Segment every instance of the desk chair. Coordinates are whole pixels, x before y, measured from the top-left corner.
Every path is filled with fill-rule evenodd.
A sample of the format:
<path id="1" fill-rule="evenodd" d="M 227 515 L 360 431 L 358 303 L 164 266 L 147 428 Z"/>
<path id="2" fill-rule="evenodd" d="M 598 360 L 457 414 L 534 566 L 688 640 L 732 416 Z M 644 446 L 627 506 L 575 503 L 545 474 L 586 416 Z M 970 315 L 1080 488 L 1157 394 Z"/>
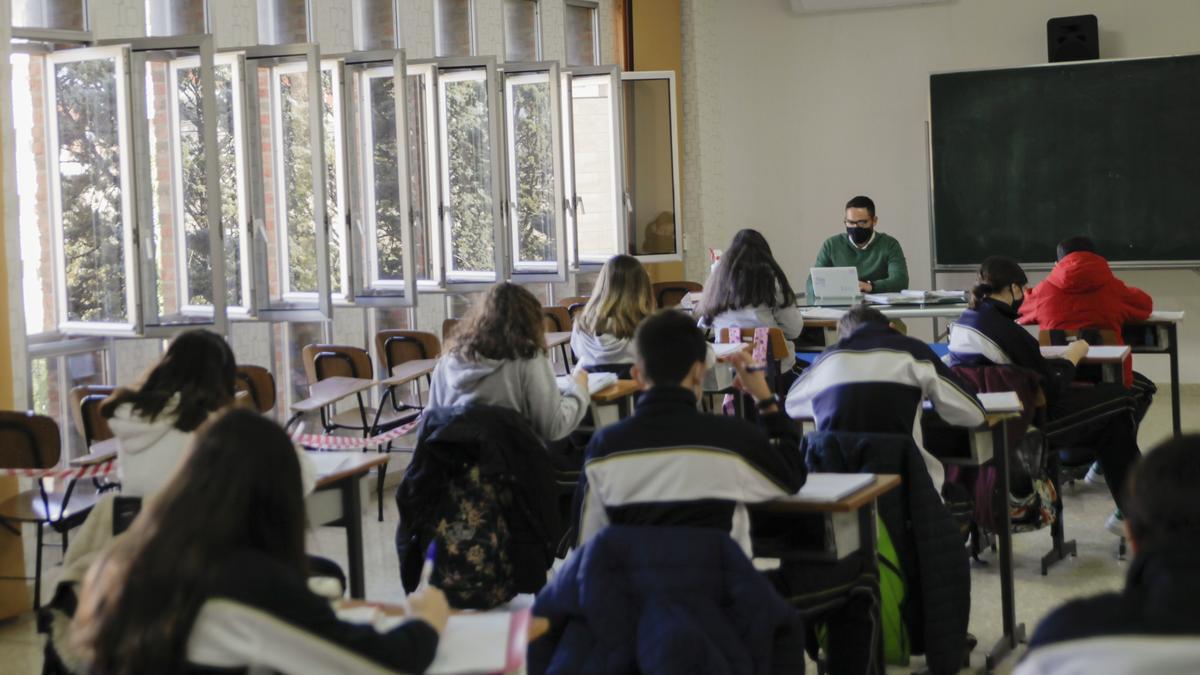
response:
<path id="1" fill-rule="evenodd" d="M 363 392 L 355 394 L 357 405 L 355 409 L 338 413 L 331 409 L 321 409 L 320 416 L 322 426 L 327 433 L 339 429 L 344 429 L 361 432 L 364 438 L 395 428 L 412 421 L 418 414 L 407 408 L 400 408 L 390 405 L 383 399 L 377 407 L 370 406 L 364 399 Z M 315 383 L 327 378 L 337 376 L 367 379 L 374 379 L 374 369 L 369 355 L 366 350 L 353 346 L 318 344 L 311 344 L 303 347 L 302 356 L 309 381 Z M 382 495 L 386 465 L 381 465 L 377 472 L 378 518 L 381 523 L 383 519 Z M 389 443 L 378 452 L 391 452 L 393 444 Z"/>
<path id="2" fill-rule="evenodd" d="M 276 403 L 276 386 L 275 379 L 271 372 L 264 367 L 255 365 L 239 365 L 236 370 L 235 389 L 239 392 L 246 392 L 253 404 L 254 409 L 261 413 L 265 414 L 273 409 Z"/>
<path id="3" fill-rule="evenodd" d="M 570 313 L 572 307 L 578 305 L 582 306 L 586 304 L 590 298 L 589 296 L 571 296 L 558 300 L 556 304 L 561 307 L 567 308 Z"/>
<path id="4" fill-rule="evenodd" d="M 44 478 L 35 480 L 37 488 L 18 493 L 0 503 L 0 525 L 19 537 L 22 523 L 32 523 L 36 526 L 34 608 L 39 610 L 41 603 L 42 556 L 44 526 L 49 526 L 61 534 L 64 553 L 68 545 L 68 531 L 82 523 L 97 501 L 97 494 L 93 491 L 75 491 L 76 480 L 70 480 L 61 493 L 47 488 Z M 24 412 L 0 411 L 0 468 L 49 469 L 56 467 L 61 457 L 61 437 L 57 423 L 49 417 Z"/>
<path id="5" fill-rule="evenodd" d="M 786 396 L 787 391 L 780 391 L 781 384 L 780 371 L 781 361 L 789 355 L 786 339 L 781 329 L 773 326 L 769 329 L 768 344 L 768 352 L 765 375 L 770 388 L 782 397 Z M 736 403 L 739 408 L 739 416 L 745 417 L 743 397 L 733 389 L 724 389 L 715 393 L 734 393 Z M 755 328 L 741 328 L 742 342 L 753 344 Z M 728 328 L 721 328 L 718 334 L 716 342 L 724 344 L 730 342 Z"/>
<path id="6" fill-rule="evenodd" d="M 114 392 L 115 387 L 106 385 L 83 385 L 72 388 L 70 392 L 72 415 L 75 426 L 88 447 L 95 443 L 113 438 L 113 434 L 106 420 L 100 413 L 100 404 Z"/>
<path id="7" fill-rule="evenodd" d="M 441 354 L 441 343 L 433 333 L 408 330 L 380 330 L 375 337 L 377 353 L 385 372 L 384 377 L 389 377 L 395 367 L 411 361 L 438 358 Z M 398 411 L 406 409 L 423 409 L 418 384 L 414 397 L 403 403 L 395 387 L 390 387 L 386 395 L 390 394 L 393 408 Z M 431 386 L 432 374 L 426 377 L 427 383 Z"/>
<path id="8" fill-rule="evenodd" d="M 703 285 L 692 281 L 671 281 L 669 282 L 658 282 L 652 284 L 652 293 L 659 309 L 674 307 L 678 306 L 686 294 L 693 292 L 699 293 L 703 291 Z"/>
<path id="9" fill-rule="evenodd" d="M 545 332 L 571 332 L 573 327 L 573 320 L 566 307 L 559 306 L 544 306 L 543 311 L 543 324 Z M 563 360 L 564 374 L 569 374 L 571 366 L 571 354 L 569 344 L 564 343 L 559 349 Z"/>

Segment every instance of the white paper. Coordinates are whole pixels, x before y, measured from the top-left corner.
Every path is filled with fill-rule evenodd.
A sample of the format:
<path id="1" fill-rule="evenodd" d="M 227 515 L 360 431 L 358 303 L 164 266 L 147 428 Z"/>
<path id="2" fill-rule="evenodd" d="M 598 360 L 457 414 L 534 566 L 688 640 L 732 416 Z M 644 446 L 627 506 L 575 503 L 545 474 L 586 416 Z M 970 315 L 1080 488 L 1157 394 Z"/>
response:
<path id="1" fill-rule="evenodd" d="M 713 351 L 717 359 L 722 359 L 734 353 L 741 351 L 749 345 L 745 343 L 738 343 L 716 343 L 712 344 Z"/>
<path id="2" fill-rule="evenodd" d="M 588 391 L 589 395 L 593 395 L 617 383 L 619 379 L 615 373 L 602 372 L 598 373 L 588 373 Z M 556 379 L 560 390 L 571 390 L 573 387 L 573 377 L 569 376 L 558 376 Z"/>
<path id="3" fill-rule="evenodd" d="M 886 305 L 915 304 L 922 304 L 925 300 L 925 294 L 914 296 L 903 293 L 874 293 L 863 295 L 864 299 L 872 303 Z"/>
<path id="4" fill-rule="evenodd" d="M 509 635 L 513 616 L 508 611 L 451 615 L 445 630 L 441 636 L 434 661 L 426 671 L 430 675 L 450 675 L 466 673 L 494 673 L 504 671 L 507 664 Z"/>
<path id="5" fill-rule="evenodd" d="M 808 307 L 806 308 L 801 308 L 801 313 L 804 319 L 823 320 L 839 320 L 844 315 L 845 310 L 817 307 Z"/>
<path id="6" fill-rule="evenodd" d="M 990 413 L 1017 412 L 1021 411 L 1022 407 L 1020 400 L 1016 393 L 1011 391 L 1003 392 L 984 393 L 977 395 L 986 412 Z"/>
<path id="7" fill-rule="evenodd" d="M 875 474 L 851 473 L 808 473 L 804 487 L 796 494 L 789 498 L 790 500 L 815 503 L 829 503 L 838 501 L 865 488 L 874 482 Z"/>
<path id="8" fill-rule="evenodd" d="M 340 470 L 347 459 L 352 456 L 359 456 L 363 453 L 334 452 L 316 451 L 308 451 L 307 456 L 311 459 L 316 476 L 324 476 L 335 473 Z"/>

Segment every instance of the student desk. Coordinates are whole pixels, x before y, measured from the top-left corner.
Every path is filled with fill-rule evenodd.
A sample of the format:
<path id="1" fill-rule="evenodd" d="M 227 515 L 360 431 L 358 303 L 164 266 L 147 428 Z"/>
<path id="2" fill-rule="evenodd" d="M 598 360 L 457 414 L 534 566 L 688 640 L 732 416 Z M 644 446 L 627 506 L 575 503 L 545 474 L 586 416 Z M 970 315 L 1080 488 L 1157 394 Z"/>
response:
<path id="1" fill-rule="evenodd" d="M 1090 346 L 1087 355 L 1080 363 L 1085 364 L 1092 364 L 1101 366 L 1103 381 L 1111 383 L 1123 383 L 1123 364 L 1132 352 L 1130 345 L 1123 346 Z M 1061 358 L 1068 348 L 1067 346 L 1042 346 L 1041 351 L 1044 358 Z"/>
<path id="2" fill-rule="evenodd" d="M 553 351 L 555 348 L 559 348 L 563 359 L 564 370 L 569 374 L 571 366 L 570 357 L 571 349 L 569 345 L 572 333 L 570 332 L 547 332 L 545 335 L 545 340 L 548 351 Z"/>
<path id="3" fill-rule="evenodd" d="M 1146 321 L 1126 325 L 1122 333 L 1124 341 L 1132 347 L 1132 352 L 1136 354 L 1166 354 L 1169 358 L 1173 429 L 1174 435 L 1177 439 L 1181 434 L 1181 411 L 1179 377 L 1178 324 L 1184 320 L 1184 311 L 1163 311 L 1153 311 Z"/>
<path id="4" fill-rule="evenodd" d="M 347 573 L 350 597 L 360 599 L 365 596 L 365 580 L 363 546 L 362 513 L 360 482 L 373 469 L 387 463 L 390 455 L 384 454 L 353 452 L 315 452 L 309 454 L 316 468 L 316 489 L 305 501 L 309 522 L 316 526 L 327 526 L 345 528 L 347 540 Z"/>
<path id="5" fill-rule="evenodd" d="M 967 308 L 966 303 L 954 302 L 948 303 L 882 305 L 870 305 L 889 318 L 905 320 L 926 318 L 935 320 L 940 319 L 957 319 Z M 805 329 L 822 329 L 824 333 L 824 345 L 809 348 L 818 350 L 835 342 L 837 338 L 836 333 L 838 321 L 848 308 L 843 307 L 800 306 Z"/>
<path id="6" fill-rule="evenodd" d="M 377 384 L 374 379 L 336 376 L 324 379 L 309 386 L 310 396 L 300 401 L 293 402 L 290 408 L 293 413 L 285 425 L 285 429 L 290 429 L 303 415 L 317 412 L 326 407 L 332 405 L 345 398 L 369 390 Z"/>
<path id="7" fill-rule="evenodd" d="M 618 380 L 617 382 L 591 395 L 591 406 L 594 428 L 598 429 L 630 416 L 632 412 L 632 397 L 641 389 L 635 380 Z"/>

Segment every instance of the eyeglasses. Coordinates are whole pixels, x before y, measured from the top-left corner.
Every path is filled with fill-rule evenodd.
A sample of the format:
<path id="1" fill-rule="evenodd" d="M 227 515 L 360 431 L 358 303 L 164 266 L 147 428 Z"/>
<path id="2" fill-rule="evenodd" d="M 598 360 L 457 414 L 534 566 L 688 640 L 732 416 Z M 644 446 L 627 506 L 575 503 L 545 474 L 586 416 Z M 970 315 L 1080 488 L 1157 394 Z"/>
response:
<path id="1" fill-rule="evenodd" d="M 864 227 L 871 222 L 868 218 L 863 220 L 844 220 L 845 225 L 851 227 Z"/>

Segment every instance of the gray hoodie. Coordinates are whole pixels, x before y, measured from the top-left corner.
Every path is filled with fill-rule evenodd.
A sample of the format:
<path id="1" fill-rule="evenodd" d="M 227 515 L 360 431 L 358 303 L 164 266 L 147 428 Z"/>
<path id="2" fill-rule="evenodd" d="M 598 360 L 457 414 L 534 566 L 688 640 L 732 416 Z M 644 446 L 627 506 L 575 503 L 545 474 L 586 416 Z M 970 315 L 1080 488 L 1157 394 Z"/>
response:
<path id="1" fill-rule="evenodd" d="M 453 353 L 447 353 L 439 361 L 434 371 L 429 400 L 429 407 L 447 407 L 475 403 L 500 406 L 512 409 L 523 415 L 541 438 L 548 441 L 562 439 L 577 427 L 586 413 L 590 399 L 587 391 L 580 388 L 572 379 L 565 390 L 561 391 L 546 355 L 524 360 L 466 360 Z"/>
<path id="2" fill-rule="evenodd" d="M 634 341 L 629 338 L 619 338 L 610 334 L 592 335 L 583 331 L 577 323 L 573 328 L 570 345 L 579 364 L 585 368 L 591 368 L 597 366 L 634 364 L 636 360 Z"/>

